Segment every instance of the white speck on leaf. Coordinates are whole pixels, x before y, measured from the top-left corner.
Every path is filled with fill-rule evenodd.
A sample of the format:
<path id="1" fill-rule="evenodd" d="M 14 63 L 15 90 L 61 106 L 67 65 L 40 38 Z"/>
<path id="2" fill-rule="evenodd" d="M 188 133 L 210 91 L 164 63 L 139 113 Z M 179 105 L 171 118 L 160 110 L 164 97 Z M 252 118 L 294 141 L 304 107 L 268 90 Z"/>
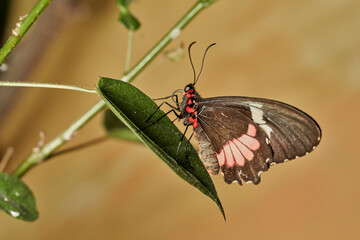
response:
<path id="1" fill-rule="evenodd" d="M 21 214 L 20 213 L 16 211 L 11 211 L 10 209 L 9 213 L 14 217 L 17 217 Z"/>

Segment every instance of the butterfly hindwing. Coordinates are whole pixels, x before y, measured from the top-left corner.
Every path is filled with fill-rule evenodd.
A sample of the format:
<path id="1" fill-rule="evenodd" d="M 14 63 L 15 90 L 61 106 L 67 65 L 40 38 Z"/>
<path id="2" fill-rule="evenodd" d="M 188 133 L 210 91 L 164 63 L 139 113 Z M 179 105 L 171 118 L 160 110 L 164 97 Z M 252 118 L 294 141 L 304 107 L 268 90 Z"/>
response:
<path id="1" fill-rule="evenodd" d="M 260 173 L 267 170 L 268 166 L 267 162 L 272 156 L 272 151 L 270 147 L 267 143 L 268 140 L 265 131 L 254 122 L 247 114 L 240 111 L 217 104 L 213 104 L 209 103 L 200 107 L 198 116 L 199 126 L 210 142 L 217 156 L 217 159 L 224 175 L 224 180 L 228 183 L 238 181 L 241 185 L 241 179 L 247 182 L 251 181 L 256 184 L 260 182 Z"/>
<path id="2" fill-rule="evenodd" d="M 276 101 L 258 98 L 238 97 L 218 97 L 202 99 L 199 103 L 199 108 L 198 117 L 200 126 L 204 133 L 211 143 L 216 154 L 226 182 L 238 181 L 240 183 L 240 178 L 246 182 L 251 181 L 257 184 L 260 180 L 260 173 L 267 170 L 269 164 L 279 163 L 302 156 L 312 151 L 319 143 L 321 136 L 321 131 L 318 125 L 310 116 L 298 109 L 287 104 Z"/>

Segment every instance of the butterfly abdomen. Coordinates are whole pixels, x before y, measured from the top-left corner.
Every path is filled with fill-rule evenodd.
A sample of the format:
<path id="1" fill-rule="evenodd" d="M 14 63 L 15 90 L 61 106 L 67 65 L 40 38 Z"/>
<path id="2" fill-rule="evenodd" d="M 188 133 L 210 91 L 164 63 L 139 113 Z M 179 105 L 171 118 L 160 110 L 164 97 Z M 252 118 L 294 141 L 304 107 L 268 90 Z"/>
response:
<path id="1" fill-rule="evenodd" d="M 199 157 L 203 163 L 209 173 L 213 175 L 217 175 L 218 174 L 220 169 L 215 150 L 214 149 L 210 142 L 207 138 L 201 127 L 194 128 L 196 133 L 195 137 L 198 143 L 199 149 Z"/>

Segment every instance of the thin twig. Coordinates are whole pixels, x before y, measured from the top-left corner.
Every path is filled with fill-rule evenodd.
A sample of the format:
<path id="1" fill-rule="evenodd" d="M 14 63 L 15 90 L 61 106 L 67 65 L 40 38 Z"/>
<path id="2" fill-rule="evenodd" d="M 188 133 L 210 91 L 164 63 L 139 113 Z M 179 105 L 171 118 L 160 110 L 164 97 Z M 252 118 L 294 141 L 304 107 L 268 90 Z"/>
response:
<path id="1" fill-rule="evenodd" d="M 84 143 L 79 144 L 75 146 L 71 147 L 68 148 L 57 152 L 55 152 L 48 156 L 48 158 L 54 157 L 57 156 L 71 152 L 77 150 L 97 144 L 106 140 L 109 139 L 108 136 L 101 136 L 103 137 L 99 137 L 92 140 L 87 141 Z"/>
<path id="2" fill-rule="evenodd" d="M 12 156 L 14 151 L 14 148 L 10 146 L 6 149 L 6 151 L 0 162 L 0 172 L 3 172 Z"/>
<path id="3" fill-rule="evenodd" d="M 67 129 L 52 140 L 43 146 L 38 152 L 34 152 L 29 155 L 13 173 L 14 176 L 20 177 L 24 174 L 30 169 L 37 164 L 43 161 L 49 157 L 53 152 L 68 141 L 72 139 L 72 137 L 75 133 L 77 131 L 81 128 L 100 111 L 105 108 L 105 103 L 101 100 L 94 105 L 89 111 L 82 116 L 76 121 Z"/>
<path id="4" fill-rule="evenodd" d="M 71 90 L 83 92 L 92 93 L 96 93 L 96 90 L 90 89 L 85 88 L 81 87 L 67 85 L 55 84 L 46 83 L 26 82 L 12 82 L 0 81 L 0 86 L 15 87 L 25 87 L 44 88 L 49 88 L 58 89 Z"/>
<path id="5" fill-rule="evenodd" d="M 128 35 L 128 40 L 127 51 L 125 67 L 125 73 L 126 73 L 130 70 L 131 62 L 132 52 L 133 38 L 134 32 L 133 30 L 129 30 Z"/>

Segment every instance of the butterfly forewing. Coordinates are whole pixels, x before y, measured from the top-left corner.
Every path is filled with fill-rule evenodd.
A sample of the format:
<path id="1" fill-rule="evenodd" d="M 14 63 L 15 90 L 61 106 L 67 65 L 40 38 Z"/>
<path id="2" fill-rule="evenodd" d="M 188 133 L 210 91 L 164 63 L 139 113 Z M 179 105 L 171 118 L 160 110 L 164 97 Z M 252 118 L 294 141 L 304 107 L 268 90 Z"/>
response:
<path id="1" fill-rule="evenodd" d="M 310 116 L 298 109 L 287 104 L 271 100 L 258 98 L 240 97 L 217 97 L 202 99 L 199 102 L 198 114 L 199 126 L 203 132 L 200 132 L 208 139 L 216 153 L 217 159 L 224 175 L 224 180 L 229 183 L 237 181 L 241 184 L 240 178 L 246 182 L 251 181 L 256 184 L 260 182 L 260 173 L 267 170 L 269 165 L 286 161 L 305 155 L 314 149 L 319 143 L 321 136 L 321 131 L 318 125 Z"/>

